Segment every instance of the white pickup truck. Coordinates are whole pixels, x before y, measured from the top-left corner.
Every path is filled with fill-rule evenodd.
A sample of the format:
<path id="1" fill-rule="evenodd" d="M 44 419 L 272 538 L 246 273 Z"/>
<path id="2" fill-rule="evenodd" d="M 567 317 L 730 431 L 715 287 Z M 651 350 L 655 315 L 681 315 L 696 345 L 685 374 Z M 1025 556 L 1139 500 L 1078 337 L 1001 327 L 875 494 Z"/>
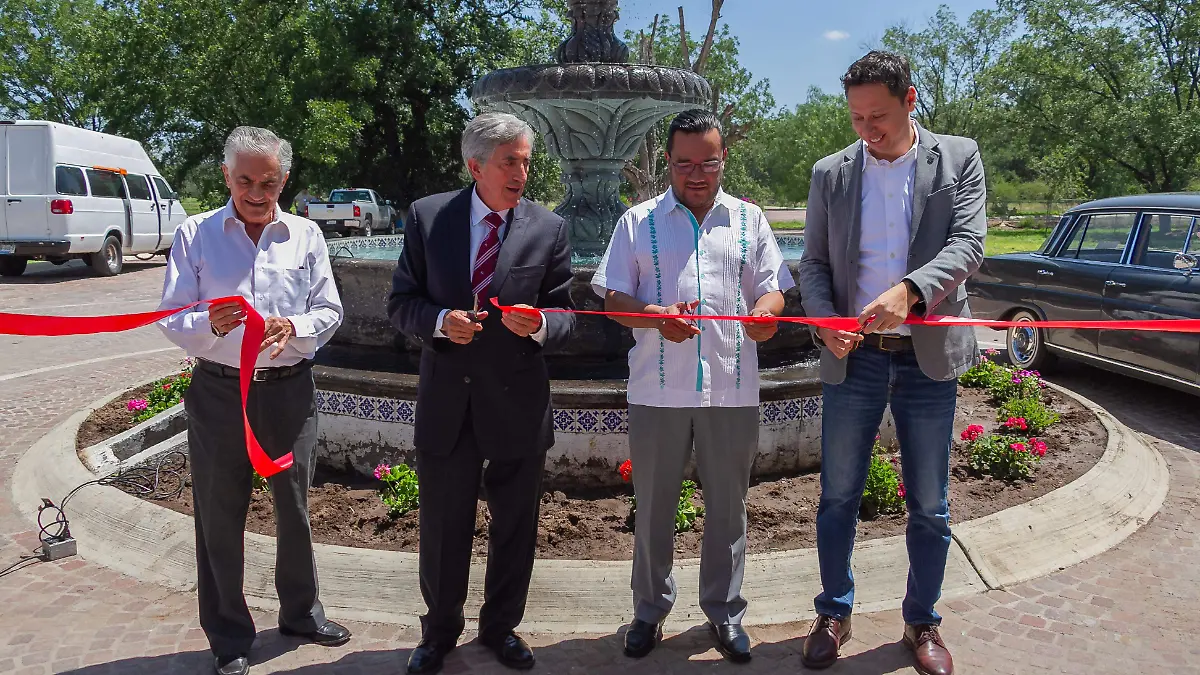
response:
<path id="1" fill-rule="evenodd" d="M 398 215 L 390 200 L 383 200 L 374 190 L 362 188 L 332 190 L 328 202 L 310 202 L 307 207 L 306 217 L 316 222 L 324 232 L 335 232 L 340 234 L 355 233 L 368 237 L 377 231 L 395 235 Z"/>

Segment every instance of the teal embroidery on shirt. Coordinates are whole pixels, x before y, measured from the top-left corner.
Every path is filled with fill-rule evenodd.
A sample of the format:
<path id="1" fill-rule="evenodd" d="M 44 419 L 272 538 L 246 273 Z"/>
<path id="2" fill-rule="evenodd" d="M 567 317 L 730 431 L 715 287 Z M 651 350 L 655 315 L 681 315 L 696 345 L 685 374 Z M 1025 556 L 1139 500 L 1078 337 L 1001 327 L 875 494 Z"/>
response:
<path id="1" fill-rule="evenodd" d="M 744 299 L 742 289 L 742 280 L 748 257 L 747 220 L 748 220 L 746 204 L 742 202 L 740 210 L 739 245 L 740 251 L 740 262 L 736 279 L 736 311 L 742 314 Z M 735 349 L 736 379 L 735 388 L 740 390 L 742 375 L 742 361 L 741 356 L 744 339 L 744 327 L 739 323 L 736 327 Z"/>
<path id="2" fill-rule="evenodd" d="M 662 306 L 663 301 L 662 288 L 662 274 L 659 261 L 659 253 L 655 223 L 655 211 L 651 209 L 648 216 L 648 223 L 651 245 L 652 260 L 655 272 L 657 305 Z M 660 330 L 658 338 L 659 344 L 659 358 L 658 362 L 660 389 L 665 389 L 666 380 L 665 373 L 665 341 Z"/>
<path id="3" fill-rule="evenodd" d="M 703 298 L 701 287 L 702 274 L 700 264 L 700 224 L 690 210 L 681 204 L 677 205 L 686 213 L 693 227 L 697 281 L 697 298 L 701 301 L 697 308 L 697 313 L 702 313 Z M 697 368 L 696 391 L 703 392 L 703 368 L 702 341 L 703 333 L 697 336 Z"/>

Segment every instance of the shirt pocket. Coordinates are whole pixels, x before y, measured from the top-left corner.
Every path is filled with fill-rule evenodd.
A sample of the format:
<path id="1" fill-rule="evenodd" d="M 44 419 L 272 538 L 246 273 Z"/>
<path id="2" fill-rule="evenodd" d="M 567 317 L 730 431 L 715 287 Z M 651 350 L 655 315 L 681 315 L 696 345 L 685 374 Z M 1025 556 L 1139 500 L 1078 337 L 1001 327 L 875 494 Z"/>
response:
<path id="1" fill-rule="evenodd" d="M 268 283 L 267 291 L 271 315 L 285 317 L 305 314 L 308 310 L 308 299 L 311 285 L 309 269 L 286 268 L 281 266 L 267 265 L 262 267 Z"/>

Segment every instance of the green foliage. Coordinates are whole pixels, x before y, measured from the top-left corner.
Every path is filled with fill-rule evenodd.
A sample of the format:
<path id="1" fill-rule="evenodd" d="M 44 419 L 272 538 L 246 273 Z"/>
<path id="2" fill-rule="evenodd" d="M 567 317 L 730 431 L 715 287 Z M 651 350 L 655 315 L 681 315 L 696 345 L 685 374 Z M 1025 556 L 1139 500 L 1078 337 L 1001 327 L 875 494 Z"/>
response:
<path id="1" fill-rule="evenodd" d="M 126 407 L 133 415 L 133 423 L 141 423 L 183 402 L 184 395 L 190 384 L 193 366 L 189 358 L 181 372 L 156 381 L 144 399 L 133 399 L 127 402 Z"/>
<path id="2" fill-rule="evenodd" d="M 989 353 L 982 356 L 979 362 L 959 377 L 959 384 L 965 387 L 989 389 L 1006 380 L 1011 380 L 1011 369 L 1000 364 L 993 359 L 999 353 L 994 350 L 989 350 Z"/>
<path id="3" fill-rule="evenodd" d="M 375 476 L 382 484 L 378 489 L 378 493 L 382 502 L 388 509 L 388 515 L 392 518 L 397 518 L 418 507 L 419 503 L 419 491 L 417 475 L 408 465 L 401 463 L 392 466 L 382 463 L 375 468 Z"/>
<path id="4" fill-rule="evenodd" d="M 256 492 L 264 492 L 269 490 L 269 484 L 266 478 L 265 478 L 255 470 L 252 470 L 252 489 Z"/>
<path id="5" fill-rule="evenodd" d="M 997 416 L 997 420 L 1007 420 L 1011 418 L 1024 419 L 1029 434 L 1040 434 L 1052 425 L 1058 422 L 1060 418 L 1059 414 L 1049 409 L 1040 396 L 1022 396 L 1004 401 L 1000 407 Z"/>
<path id="6" fill-rule="evenodd" d="M 877 438 L 873 446 L 871 460 L 868 470 L 865 488 L 860 505 L 860 516 L 864 519 L 870 519 L 879 514 L 899 513 L 904 507 L 904 497 L 903 486 L 897 469 L 886 457 L 886 451 Z"/>
<path id="7" fill-rule="evenodd" d="M 969 442 L 970 455 L 969 464 L 973 470 L 1003 480 L 1030 479 L 1045 450 L 1045 444 L 1037 439 L 1029 439 L 1019 436 L 1003 434 L 986 434 Z"/>
<path id="8" fill-rule="evenodd" d="M 1037 371 L 1006 369 L 1008 377 L 997 377 L 988 385 L 988 390 L 994 401 L 1001 403 L 1019 398 L 1029 398 L 1041 400 L 1041 393 L 1045 386 L 1041 379 L 1040 375 Z"/>
<path id="9" fill-rule="evenodd" d="M 698 517 L 703 517 L 705 507 L 694 504 L 692 498 L 695 494 L 697 486 L 692 480 L 683 481 L 675 517 L 675 532 L 680 533 L 692 530 Z"/>

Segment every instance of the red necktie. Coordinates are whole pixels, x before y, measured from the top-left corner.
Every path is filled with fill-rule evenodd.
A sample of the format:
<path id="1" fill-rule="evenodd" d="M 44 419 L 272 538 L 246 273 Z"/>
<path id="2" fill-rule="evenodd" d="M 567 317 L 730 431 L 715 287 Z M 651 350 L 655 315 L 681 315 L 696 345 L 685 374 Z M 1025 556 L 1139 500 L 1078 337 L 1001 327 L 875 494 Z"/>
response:
<path id="1" fill-rule="evenodd" d="M 488 290 L 493 279 L 500 246 L 500 242 L 498 233 L 503 221 L 499 214 L 491 212 L 482 220 L 489 228 L 481 243 L 477 253 L 472 271 L 472 292 L 479 300 L 479 306 L 482 307 L 487 297 L 483 295 Z"/>

